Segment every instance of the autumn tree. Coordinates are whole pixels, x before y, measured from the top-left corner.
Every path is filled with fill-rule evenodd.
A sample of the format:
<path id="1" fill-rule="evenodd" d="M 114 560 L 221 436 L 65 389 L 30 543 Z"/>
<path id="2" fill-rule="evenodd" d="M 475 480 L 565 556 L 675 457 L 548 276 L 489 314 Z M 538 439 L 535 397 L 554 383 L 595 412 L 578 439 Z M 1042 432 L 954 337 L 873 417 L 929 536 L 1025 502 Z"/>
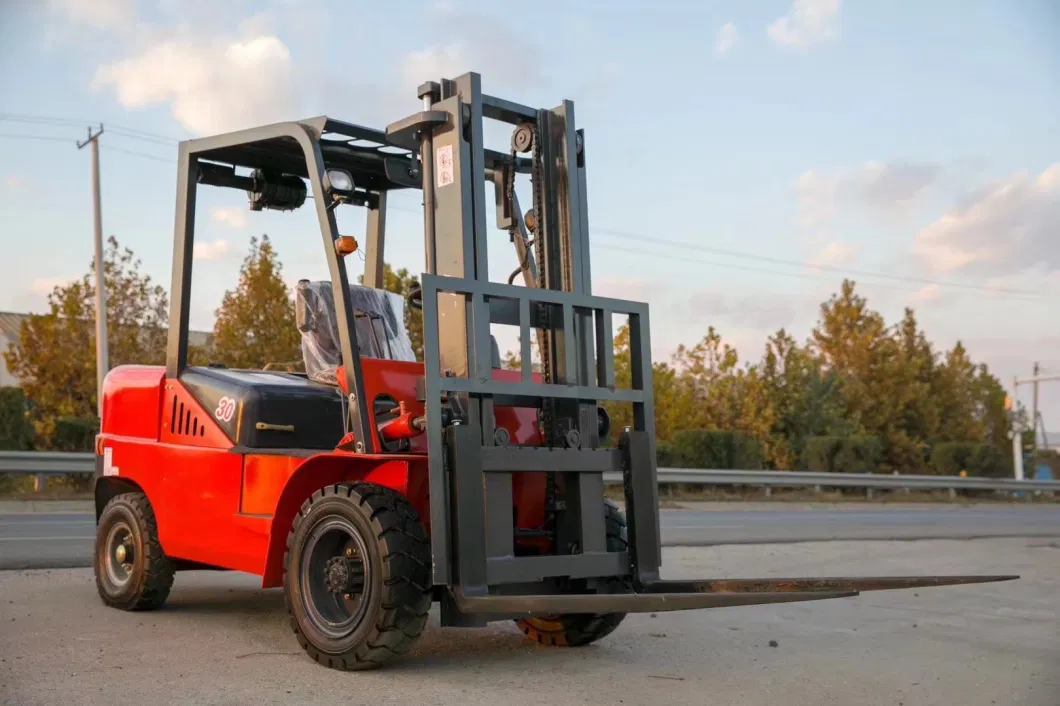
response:
<path id="1" fill-rule="evenodd" d="M 86 275 L 68 285 L 55 287 L 48 297 L 48 313 L 30 316 L 22 325 L 18 339 L 5 354 L 7 366 L 18 380 L 31 406 L 38 444 L 47 449 L 54 436 L 57 420 L 65 418 L 95 419 L 98 410 L 95 350 L 95 261 L 93 257 Z M 165 290 L 140 271 L 140 262 L 129 248 L 121 248 L 113 236 L 108 239 L 104 255 L 109 368 L 128 363 L 164 364 L 168 321 L 168 300 Z"/>
<path id="2" fill-rule="evenodd" d="M 671 364 L 676 370 L 677 386 L 672 396 L 678 406 L 678 416 L 688 428 L 737 431 L 745 432 L 760 440 L 764 447 L 769 445 L 774 413 L 760 371 L 754 365 L 740 366 L 738 350 L 724 342 L 714 327 L 709 327 L 705 336 L 692 347 L 680 345 Z"/>
<path id="3" fill-rule="evenodd" d="M 211 360 L 233 368 L 260 369 L 269 364 L 300 364 L 302 359 L 300 334 L 295 322 L 295 308 L 292 294 L 282 278 L 282 267 L 268 236 L 264 235 L 260 240 L 252 237 L 247 255 L 241 267 L 239 280 L 235 290 L 226 291 L 220 307 L 216 312 Z"/>

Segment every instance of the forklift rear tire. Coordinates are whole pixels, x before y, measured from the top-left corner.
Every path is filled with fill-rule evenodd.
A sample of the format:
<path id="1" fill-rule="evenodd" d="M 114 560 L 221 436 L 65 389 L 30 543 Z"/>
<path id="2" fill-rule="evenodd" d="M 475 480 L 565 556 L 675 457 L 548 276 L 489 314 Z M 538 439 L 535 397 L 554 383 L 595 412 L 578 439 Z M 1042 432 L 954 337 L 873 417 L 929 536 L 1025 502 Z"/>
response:
<path id="1" fill-rule="evenodd" d="M 626 613 L 606 613 L 604 614 L 567 614 L 520 619 L 514 621 L 524 634 L 537 643 L 551 646 L 570 647 L 584 646 L 600 640 L 614 632 L 626 617 Z M 605 520 L 608 551 L 627 551 L 627 542 L 626 524 L 624 516 L 615 504 L 609 500 L 605 500 Z"/>
<path id="2" fill-rule="evenodd" d="M 289 533 L 285 557 L 284 592 L 290 623 L 302 648 L 318 663 L 339 670 L 365 670 L 377 668 L 393 658 L 408 653 L 424 629 L 433 599 L 430 544 L 427 533 L 414 508 L 400 493 L 376 484 L 360 482 L 330 486 L 314 493 L 302 506 Z"/>
<path id="3" fill-rule="evenodd" d="M 161 608 L 166 602 L 173 584 L 175 569 L 173 564 L 165 555 L 160 544 L 155 514 L 147 496 L 141 492 L 127 492 L 115 496 L 105 506 L 98 521 L 94 559 L 94 571 L 98 593 L 105 604 L 111 607 L 129 611 L 141 611 Z"/>

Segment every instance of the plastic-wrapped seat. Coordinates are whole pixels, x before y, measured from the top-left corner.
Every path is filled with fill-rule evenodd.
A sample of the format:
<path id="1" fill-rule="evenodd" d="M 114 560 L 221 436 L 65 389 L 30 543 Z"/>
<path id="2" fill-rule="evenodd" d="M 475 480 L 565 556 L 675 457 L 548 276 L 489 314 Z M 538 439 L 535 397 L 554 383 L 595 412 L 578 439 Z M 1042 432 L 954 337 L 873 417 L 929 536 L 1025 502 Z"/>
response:
<path id="1" fill-rule="evenodd" d="M 296 287 L 296 322 L 302 337 L 302 350 L 306 373 L 310 379 L 330 385 L 338 384 L 336 372 L 341 363 L 341 348 L 331 282 L 300 280 Z M 404 321 L 404 299 L 398 294 L 384 290 L 351 284 L 349 288 L 359 349 L 361 358 L 378 358 L 411 362 L 417 361 Z"/>

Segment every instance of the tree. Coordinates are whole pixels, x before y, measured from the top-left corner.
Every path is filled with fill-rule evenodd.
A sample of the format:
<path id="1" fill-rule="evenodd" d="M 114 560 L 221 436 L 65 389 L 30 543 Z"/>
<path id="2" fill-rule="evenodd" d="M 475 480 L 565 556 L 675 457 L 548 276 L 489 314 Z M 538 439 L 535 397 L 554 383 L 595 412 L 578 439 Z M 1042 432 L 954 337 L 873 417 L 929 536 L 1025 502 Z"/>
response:
<path id="1" fill-rule="evenodd" d="M 48 298 L 49 313 L 30 316 L 22 325 L 18 339 L 5 354 L 5 360 L 31 404 L 36 434 L 43 449 L 50 446 L 58 419 L 62 417 L 88 419 L 97 417 L 95 342 L 94 257 L 87 272 L 82 278 L 67 285 L 55 287 Z M 118 240 L 111 236 L 104 254 L 104 281 L 107 293 L 108 358 L 110 368 L 129 363 L 164 364 L 168 321 L 168 298 L 163 288 L 153 284 L 149 276 L 140 274 L 140 262 L 129 248 L 120 248 Z"/>
<path id="2" fill-rule="evenodd" d="M 675 408 L 673 425 L 681 424 L 679 428 L 745 432 L 760 442 L 769 459 L 771 442 L 770 434 L 774 421 L 774 414 L 760 370 L 752 365 L 740 367 L 738 350 L 723 341 L 714 327 L 710 327 L 702 340 L 691 348 L 681 345 L 673 357 L 672 366 L 675 370 L 676 384 L 669 397 Z"/>
<path id="3" fill-rule="evenodd" d="M 251 238 L 249 251 L 241 267 L 238 285 L 234 291 L 226 291 L 221 306 L 216 312 L 212 360 L 233 368 L 259 369 L 269 364 L 301 363 L 301 337 L 296 325 L 293 298 L 281 275 L 282 267 L 267 234 L 260 239 Z"/>
<path id="4" fill-rule="evenodd" d="M 771 460 L 774 468 L 787 469 L 795 468 L 802 457 L 807 439 L 816 436 L 836 436 L 850 434 L 852 425 L 844 418 L 843 379 L 834 371 L 825 371 L 820 361 L 808 347 L 800 346 L 783 327 L 768 339 L 761 365 L 763 381 L 775 416 L 771 434 L 773 438 Z"/>
<path id="5" fill-rule="evenodd" d="M 825 370 L 833 371 L 843 378 L 846 389 L 844 417 L 854 425 L 854 432 L 880 437 L 886 466 L 896 468 L 916 457 L 918 450 L 913 440 L 909 438 L 901 419 L 906 406 L 914 402 L 916 394 L 907 387 L 909 371 L 901 355 L 901 345 L 880 314 L 869 308 L 865 299 L 856 293 L 854 281 L 844 280 L 841 291 L 822 304 L 820 320 L 812 333 L 815 352 L 821 357 Z"/>

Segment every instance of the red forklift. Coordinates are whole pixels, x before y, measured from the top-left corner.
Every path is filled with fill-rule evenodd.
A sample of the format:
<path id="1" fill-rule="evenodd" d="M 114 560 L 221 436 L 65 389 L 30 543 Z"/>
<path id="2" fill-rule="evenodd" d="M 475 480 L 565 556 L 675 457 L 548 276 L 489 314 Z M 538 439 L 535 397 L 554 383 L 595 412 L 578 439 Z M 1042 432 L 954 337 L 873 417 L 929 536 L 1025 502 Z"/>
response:
<path id="1" fill-rule="evenodd" d="M 421 85 L 422 110 L 379 131 L 324 117 L 274 124 L 180 143 L 169 336 L 165 366 L 125 365 L 111 370 L 104 382 L 102 428 L 97 443 L 95 578 L 103 603 L 125 611 L 163 607 L 178 571 L 204 569 L 246 572 L 260 577 L 263 588 L 282 587 L 293 633 L 308 655 L 325 666 L 348 670 L 376 668 L 412 648 L 437 602 L 442 626 L 477 627 L 513 619 L 532 640 L 548 645 L 583 646 L 612 634 L 627 614 L 851 597 L 860 591 L 1008 580 L 1010 576 L 662 580 L 648 306 L 592 294 L 586 186 L 586 141 L 569 100 L 552 109 L 537 109 L 483 93 L 478 73 Z M 196 196 L 200 185 L 244 190 L 251 210 L 300 208 L 308 198 L 317 216 L 331 280 L 299 282 L 294 304 L 303 343 L 304 373 L 188 365 L 188 329 Z M 383 289 L 387 194 L 398 189 L 422 189 L 425 263 L 417 291 L 406 297 Z M 505 283 L 489 279 L 486 203 L 492 185 L 497 228 L 508 233 L 518 266 Z M 615 387 L 613 317 L 629 317 L 632 387 Z M 501 369 L 491 324 L 519 327 L 521 369 Z M 365 247 L 336 228 L 336 208 L 367 208 Z M 511 144 L 500 151 L 483 146 L 486 119 L 510 125 Z M 603 402 L 632 404 L 632 426 L 612 431 Z M 406 306 L 423 320 L 423 360 L 418 360 L 405 327 Z M 351 284 L 344 258 L 361 249 L 366 259 L 362 284 Z M 605 498 L 605 476 L 622 479 L 625 511 Z M 515 180 L 529 178 L 533 203 L 524 214 L 516 197 Z"/>

